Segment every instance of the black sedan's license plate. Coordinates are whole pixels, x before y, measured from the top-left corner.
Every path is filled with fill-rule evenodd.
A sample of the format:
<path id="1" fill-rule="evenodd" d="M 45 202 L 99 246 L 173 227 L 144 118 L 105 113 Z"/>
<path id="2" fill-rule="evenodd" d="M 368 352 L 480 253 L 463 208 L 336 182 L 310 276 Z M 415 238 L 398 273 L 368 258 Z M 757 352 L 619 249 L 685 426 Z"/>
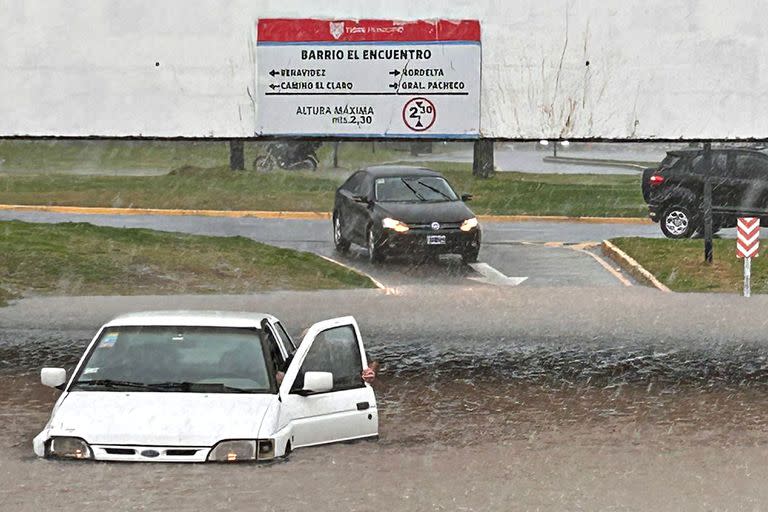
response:
<path id="1" fill-rule="evenodd" d="M 446 239 L 445 235 L 427 235 L 427 244 L 430 245 L 445 245 L 446 243 Z"/>

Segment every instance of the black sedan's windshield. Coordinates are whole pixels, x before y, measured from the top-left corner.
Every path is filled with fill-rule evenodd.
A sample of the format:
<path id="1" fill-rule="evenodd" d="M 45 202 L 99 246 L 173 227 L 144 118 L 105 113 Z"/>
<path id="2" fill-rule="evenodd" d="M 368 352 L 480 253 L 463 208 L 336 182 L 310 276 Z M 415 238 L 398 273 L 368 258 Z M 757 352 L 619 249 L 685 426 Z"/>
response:
<path id="1" fill-rule="evenodd" d="M 74 386 L 76 390 L 211 392 L 270 392 L 273 376 L 269 373 L 261 338 L 261 331 L 257 329 L 210 327 L 173 327 L 163 326 L 141 327 L 108 327 L 99 337 Z"/>
<path id="2" fill-rule="evenodd" d="M 446 201 L 453 201 L 458 200 L 458 196 L 444 178 L 435 176 L 412 177 L 396 177 L 378 178 L 375 182 L 375 196 L 377 201 L 390 202 Z"/>

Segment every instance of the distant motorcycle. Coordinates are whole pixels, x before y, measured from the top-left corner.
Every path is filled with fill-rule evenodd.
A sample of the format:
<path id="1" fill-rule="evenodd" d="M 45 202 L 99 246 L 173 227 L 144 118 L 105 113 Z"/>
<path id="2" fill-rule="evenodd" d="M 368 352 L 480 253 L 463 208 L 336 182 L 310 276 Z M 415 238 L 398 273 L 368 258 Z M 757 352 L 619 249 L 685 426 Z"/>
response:
<path id="1" fill-rule="evenodd" d="M 257 157 L 254 161 L 253 168 L 258 171 L 267 171 L 276 168 L 288 170 L 307 170 L 316 171 L 319 162 L 316 151 L 322 143 L 316 142 L 284 142 L 282 143 L 272 143 L 267 146 L 266 153 Z"/>

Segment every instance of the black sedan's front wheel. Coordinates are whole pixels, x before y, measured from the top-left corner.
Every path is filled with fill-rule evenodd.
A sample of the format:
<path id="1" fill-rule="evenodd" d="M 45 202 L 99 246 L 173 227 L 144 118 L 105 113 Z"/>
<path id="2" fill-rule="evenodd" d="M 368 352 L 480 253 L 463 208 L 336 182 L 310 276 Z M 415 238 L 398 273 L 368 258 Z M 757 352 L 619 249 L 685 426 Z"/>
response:
<path id="1" fill-rule="evenodd" d="M 342 221 L 341 217 L 339 213 L 335 213 L 333 217 L 333 230 L 334 244 L 336 251 L 342 253 L 347 253 L 350 247 L 350 241 L 345 239 L 343 235 L 342 228 Z"/>
<path id="2" fill-rule="evenodd" d="M 659 221 L 661 229 L 665 236 L 672 239 L 679 239 L 690 238 L 695 232 L 698 226 L 698 221 L 691 210 L 685 206 L 674 205 L 666 207 Z"/>
<path id="3" fill-rule="evenodd" d="M 462 254 L 462 262 L 465 264 L 478 262 L 479 252 L 479 248 L 475 249 L 470 249 Z"/>

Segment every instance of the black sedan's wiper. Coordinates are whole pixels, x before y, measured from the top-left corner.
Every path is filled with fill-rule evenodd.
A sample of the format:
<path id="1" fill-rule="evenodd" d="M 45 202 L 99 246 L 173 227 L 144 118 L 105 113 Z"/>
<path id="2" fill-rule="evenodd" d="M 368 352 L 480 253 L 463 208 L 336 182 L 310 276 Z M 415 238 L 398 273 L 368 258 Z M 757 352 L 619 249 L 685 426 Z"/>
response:
<path id="1" fill-rule="evenodd" d="M 413 193 L 418 199 L 422 201 L 426 201 L 426 198 L 425 198 L 420 194 L 416 191 L 416 189 L 411 186 L 404 178 L 401 178 L 401 180 Z"/>
<path id="2" fill-rule="evenodd" d="M 74 386 L 93 386 L 111 388 L 126 388 L 137 389 L 152 390 L 153 385 L 139 382 L 121 380 L 105 379 L 96 379 L 92 380 L 77 381 Z"/>
<path id="3" fill-rule="evenodd" d="M 417 183 L 444 197 L 449 200 L 453 200 L 451 197 L 438 189 L 427 184 L 417 179 Z"/>

